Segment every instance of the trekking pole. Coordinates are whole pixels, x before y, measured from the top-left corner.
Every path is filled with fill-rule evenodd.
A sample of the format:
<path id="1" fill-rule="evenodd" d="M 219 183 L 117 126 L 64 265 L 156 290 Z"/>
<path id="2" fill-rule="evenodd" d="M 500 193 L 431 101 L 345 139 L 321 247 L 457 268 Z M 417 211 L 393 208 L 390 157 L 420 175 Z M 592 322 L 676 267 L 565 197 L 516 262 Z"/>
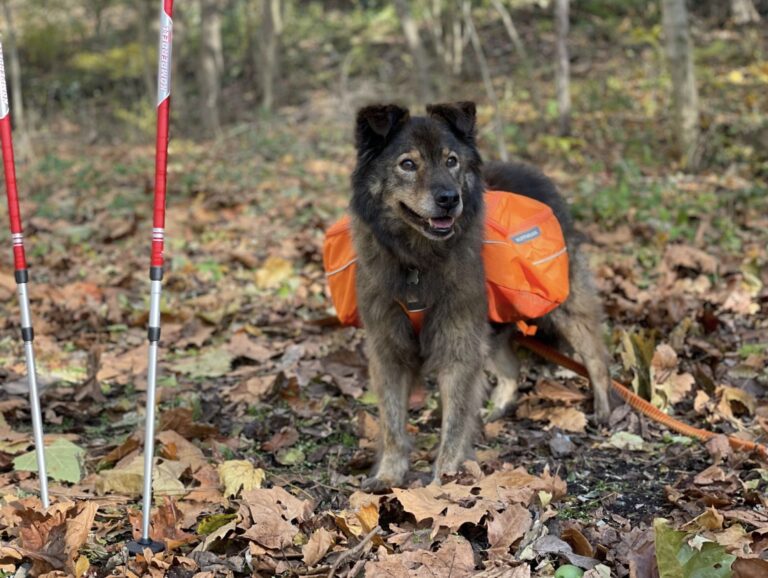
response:
<path id="1" fill-rule="evenodd" d="M 9 103 L 7 91 L 2 45 L 0 40 L 0 137 L 5 177 L 6 191 L 14 260 L 14 273 L 18 292 L 21 316 L 21 333 L 25 350 L 33 434 L 38 468 L 41 502 L 46 509 L 49 505 L 41 410 L 36 378 L 36 370 L 33 346 L 34 332 L 32 327 L 27 287 L 29 276 L 26 262 L 16 180 Z"/>
<path id="2" fill-rule="evenodd" d="M 128 551 L 134 554 L 142 553 L 145 547 L 156 553 L 164 549 L 164 543 L 153 541 L 149 536 L 152 499 L 152 475 L 154 451 L 154 437 L 157 373 L 158 344 L 160 337 L 160 302 L 164 260 L 163 256 L 167 174 L 167 163 L 171 85 L 172 33 L 173 0 L 161 0 L 159 33 L 157 123 L 154 204 L 150 272 L 151 291 L 148 330 L 148 340 L 149 344 L 144 455 L 143 505 L 141 539 L 128 543 Z"/>

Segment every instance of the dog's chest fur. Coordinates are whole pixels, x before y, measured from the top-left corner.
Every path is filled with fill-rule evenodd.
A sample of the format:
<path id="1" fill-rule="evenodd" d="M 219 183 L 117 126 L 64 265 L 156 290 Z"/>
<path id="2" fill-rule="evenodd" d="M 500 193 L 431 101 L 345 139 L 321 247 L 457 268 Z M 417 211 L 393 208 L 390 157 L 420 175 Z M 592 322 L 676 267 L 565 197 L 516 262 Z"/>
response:
<path id="1" fill-rule="evenodd" d="M 484 273 L 482 263 L 482 219 L 478 220 L 456 238 L 440 244 L 421 239 L 406 230 L 396 243 L 386 244 L 377 239 L 371 228 L 358 219 L 353 219 L 353 237 L 358 255 L 357 280 L 360 307 L 364 318 L 374 310 L 389 311 L 392 305 L 403 306 L 414 300 L 427 309 L 426 315 L 444 315 L 453 302 L 464 301 L 468 296 L 472 302 L 479 302 L 485 307 Z"/>

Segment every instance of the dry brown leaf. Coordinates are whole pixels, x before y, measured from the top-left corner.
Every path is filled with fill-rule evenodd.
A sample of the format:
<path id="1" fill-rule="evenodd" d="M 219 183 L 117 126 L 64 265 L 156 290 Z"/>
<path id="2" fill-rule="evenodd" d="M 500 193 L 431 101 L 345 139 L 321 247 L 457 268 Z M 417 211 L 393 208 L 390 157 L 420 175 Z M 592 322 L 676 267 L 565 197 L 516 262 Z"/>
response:
<path id="1" fill-rule="evenodd" d="M 559 382 L 548 380 L 540 380 L 536 385 L 533 392 L 534 396 L 551 401 L 567 403 L 578 403 L 585 400 L 587 396 L 582 392 L 571 388 Z"/>
<path id="2" fill-rule="evenodd" d="M 275 353 L 263 345 L 251 340 L 249 336 L 244 332 L 238 332 L 233 335 L 226 347 L 227 351 L 235 358 L 246 358 L 259 363 L 263 363 L 270 359 Z"/>
<path id="3" fill-rule="evenodd" d="M 100 495 L 111 493 L 133 496 L 140 495 L 143 489 L 143 456 L 136 455 L 131 461 L 119 464 L 114 469 L 101 472 L 96 478 L 96 490 Z M 179 462 L 169 461 L 159 461 L 153 469 L 153 495 L 179 496 L 185 493 L 185 486 L 179 479 L 188 466 Z"/>
<path id="4" fill-rule="evenodd" d="M 692 530 L 718 531 L 723 529 L 723 524 L 724 518 L 722 514 L 717 511 L 714 507 L 710 507 L 697 517 L 683 525 L 681 529 Z"/>
<path id="5" fill-rule="evenodd" d="M 730 553 L 737 555 L 742 555 L 751 552 L 751 548 L 753 541 L 751 534 L 747 532 L 741 524 L 735 524 L 720 532 L 713 534 L 708 534 L 708 536 L 721 545 Z"/>
<path id="6" fill-rule="evenodd" d="M 417 523 L 427 519 L 431 519 L 435 522 L 440 519 L 442 513 L 451 502 L 443 498 L 439 497 L 444 493 L 441 487 L 432 483 L 431 485 L 421 488 L 405 489 L 393 488 L 393 493 L 403 507 L 405 511 L 413 515 Z M 470 488 L 466 487 L 466 492 L 468 495 Z"/>
<path id="7" fill-rule="evenodd" d="M 255 376 L 247 379 L 230 388 L 223 391 L 223 397 L 232 402 L 238 403 L 243 402 L 251 404 L 268 397 L 274 390 L 276 382 L 276 376 L 272 375 L 268 376 Z"/>
<path id="8" fill-rule="evenodd" d="M 292 446 L 299 440 L 299 432 L 293 427 L 289 426 L 285 426 L 277 432 L 266 442 L 261 446 L 263 451 L 274 452 L 280 449 Z"/>
<path id="9" fill-rule="evenodd" d="M 744 559 L 746 558 L 737 558 L 732 565 L 731 568 L 733 572 L 733 578 L 765 578 L 768 574 L 768 561 L 754 558 Z"/>
<path id="10" fill-rule="evenodd" d="M 357 413 L 357 421 L 358 443 L 360 448 L 376 448 L 380 437 L 380 426 L 378 420 L 368 412 L 360 409 Z"/>
<path id="11" fill-rule="evenodd" d="M 739 416 L 746 414 L 753 415 L 756 409 L 756 400 L 754 396 L 739 388 L 723 385 L 716 388 L 716 393 L 720 398 L 716 408 L 718 413 L 730 420 L 734 420 Z"/>
<path id="12" fill-rule="evenodd" d="M 81 576 L 82 572 L 77 572 L 75 562 L 79 549 L 86 543 L 89 533 L 94 522 L 96 513 L 98 509 L 98 505 L 92 501 L 79 501 L 74 511 L 74 516 L 68 518 L 66 526 L 65 539 L 65 546 L 67 555 L 66 566 L 69 571 Z"/>
<path id="13" fill-rule="evenodd" d="M 650 373 L 652 393 L 652 403 L 658 407 L 664 409 L 683 400 L 691 390 L 695 381 L 692 375 L 685 373 L 681 374 L 677 372 L 678 357 L 673 348 L 666 344 L 659 344 L 656 348 L 651 362 Z"/>
<path id="14" fill-rule="evenodd" d="M 183 517 L 172 498 L 166 497 L 162 503 L 153 511 L 150 521 L 150 539 L 165 543 L 166 550 L 174 550 L 185 544 L 195 542 L 199 540 L 198 536 L 184 532 L 180 527 L 180 523 Z M 133 530 L 134 539 L 141 538 L 142 514 L 137 510 L 129 510 L 129 517 Z"/>
<path id="15" fill-rule="evenodd" d="M 157 436 L 157 440 L 164 446 L 159 455 L 169 460 L 178 461 L 187 466 L 193 474 L 208 463 L 206 460 L 201 449 L 193 444 L 173 430 L 161 431 Z M 172 447 L 173 451 L 165 451 L 171 449 Z"/>
<path id="16" fill-rule="evenodd" d="M 363 530 L 366 534 L 372 531 L 379 523 L 379 512 L 377 504 L 369 502 L 361 507 L 356 514 L 357 519 L 359 520 Z"/>
<path id="17" fill-rule="evenodd" d="M 100 463 L 104 465 L 114 463 L 120 460 L 135 450 L 139 448 L 140 444 L 139 438 L 134 435 L 127 438 L 124 442 L 112 450 L 102 458 Z"/>
<path id="18" fill-rule="evenodd" d="M 491 547 L 490 552 L 491 557 L 501 557 L 506 556 L 511 545 L 525 534 L 530 528 L 532 524 L 532 516 L 529 510 L 518 504 L 513 504 L 503 512 L 494 514 L 493 519 L 489 521 L 487 526 L 488 536 L 488 540 Z"/>
<path id="19" fill-rule="evenodd" d="M 595 555 L 595 551 L 588 539 L 584 535 L 580 530 L 574 527 L 568 527 L 561 534 L 561 539 L 570 545 L 574 553 L 578 555 L 593 558 Z"/>
<path id="20" fill-rule="evenodd" d="M 443 543 L 437 553 L 422 549 L 395 554 L 386 555 L 383 548 L 378 549 L 378 560 L 368 561 L 364 567 L 365 576 L 385 576 L 393 578 L 431 578 L 440 577 L 463 578 L 475 575 L 473 551 L 470 543 L 462 537 L 454 534 L 449 536 Z"/>
<path id="21" fill-rule="evenodd" d="M 205 439 L 217 435 L 219 430 L 215 427 L 210 425 L 195 423 L 193 416 L 193 410 L 186 408 L 175 408 L 161 413 L 159 421 L 159 431 L 172 430 L 187 439 L 195 439 L 193 438 Z"/>
<path id="22" fill-rule="evenodd" d="M 94 521 L 98 505 L 94 502 L 88 501 L 72 502 L 66 501 L 53 504 L 44 514 L 24 506 L 15 512 L 20 519 L 19 540 L 25 554 L 34 560 L 33 571 L 35 575 L 54 570 L 65 570 L 75 575 L 75 563 L 79 550 L 85 543 Z"/>
<path id="23" fill-rule="evenodd" d="M 574 407 L 557 407 L 549 410 L 547 417 L 549 423 L 546 429 L 557 427 L 565 431 L 584 433 L 587 423 L 586 415 L 580 410 Z"/>
<path id="24" fill-rule="evenodd" d="M 242 498 L 250 513 L 253 525 L 245 531 L 244 537 L 252 540 L 267 548 L 274 549 L 279 549 L 287 547 L 292 544 L 294 538 L 300 529 L 291 522 L 303 522 L 311 516 L 313 509 L 312 503 L 298 499 L 279 487 L 274 487 L 269 489 L 255 489 L 248 492 L 243 492 Z"/>
<path id="25" fill-rule="evenodd" d="M 324 528 L 320 528 L 313 532 L 308 541 L 302 548 L 302 555 L 304 563 L 307 567 L 311 567 L 319 563 L 334 544 L 336 540 L 336 534 L 328 531 Z"/>

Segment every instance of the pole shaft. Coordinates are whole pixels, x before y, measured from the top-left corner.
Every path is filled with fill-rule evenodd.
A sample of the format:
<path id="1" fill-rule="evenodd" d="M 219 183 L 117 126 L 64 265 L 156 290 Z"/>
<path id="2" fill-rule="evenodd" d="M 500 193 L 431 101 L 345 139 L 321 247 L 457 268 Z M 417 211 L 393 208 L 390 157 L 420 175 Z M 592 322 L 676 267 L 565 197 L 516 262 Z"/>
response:
<path id="1" fill-rule="evenodd" d="M 154 441 L 158 351 L 161 326 L 161 298 L 164 257 L 164 235 L 167 181 L 167 170 L 171 85 L 172 33 L 172 20 L 173 0 L 161 0 L 159 35 L 157 123 L 155 167 L 155 182 L 150 273 L 151 286 L 148 331 L 149 348 L 148 361 L 147 400 L 145 428 L 143 501 L 141 543 L 150 543 L 150 527 L 152 500 L 152 476 L 154 452 Z"/>
<path id="2" fill-rule="evenodd" d="M 18 195 L 12 137 L 12 130 L 2 47 L 0 42 L 0 145 L 2 153 L 5 177 L 7 203 L 9 216 L 15 275 L 19 300 L 21 323 L 21 333 L 24 344 L 29 392 L 31 418 L 40 485 L 40 495 L 43 506 L 48 509 L 49 503 L 42 418 L 38 388 L 36 378 L 36 368 L 33 345 L 34 334 L 32 325 L 27 287 L 28 277 L 27 265 L 23 241 L 23 233 Z"/>

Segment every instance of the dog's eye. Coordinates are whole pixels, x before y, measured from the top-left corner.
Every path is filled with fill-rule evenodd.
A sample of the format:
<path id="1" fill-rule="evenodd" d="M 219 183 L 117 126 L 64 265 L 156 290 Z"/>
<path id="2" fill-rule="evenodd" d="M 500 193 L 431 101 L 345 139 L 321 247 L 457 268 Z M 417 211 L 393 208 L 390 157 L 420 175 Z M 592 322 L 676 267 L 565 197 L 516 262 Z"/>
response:
<path id="1" fill-rule="evenodd" d="M 415 171 L 417 167 L 416 163 L 413 160 L 409 159 L 405 159 L 401 161 L 399 165 L 402 170 L 410 172 Z"/>
<path id="2" fill-rule="evenodd" d="M 458 158 L 455 156 L 449 156 L 446 160 L 446 166 L 449 168 L 453 168 L 457 166 L 458 164 Z"/>

